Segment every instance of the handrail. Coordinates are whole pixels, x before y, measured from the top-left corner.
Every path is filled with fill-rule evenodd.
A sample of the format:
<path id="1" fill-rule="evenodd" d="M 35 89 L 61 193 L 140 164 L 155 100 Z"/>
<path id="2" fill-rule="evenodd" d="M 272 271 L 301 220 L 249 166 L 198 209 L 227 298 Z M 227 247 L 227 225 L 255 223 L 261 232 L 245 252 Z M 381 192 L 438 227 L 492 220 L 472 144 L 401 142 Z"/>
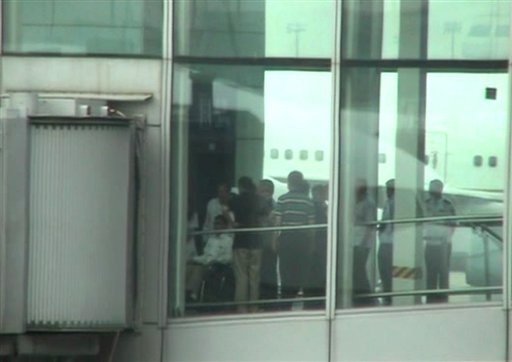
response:
<path id="1" fill-rule="evenodd" d="M 478 287 L 472 288 L 450 289 L 432 289 L 404 291 L 388 292 L 371 293 L 359 294 L 355 294 L 354 297 L 359 299 L 368 298 L 374 298 L 390 296 L 392 297 L 407 296 L 413 296 L 434 295 L 439 294 L 460 295 L 469 294 L 492 293 L 502 293 L 503 287 L 499 286 L 494 287 Z"/>
<path id="2" fill-rule="evenodd" d="M 398 224 L 412 224 L 447 221 L 455 221 L 459 222 L 459 226 L 467 224 L 498 222 L 504 220 L 502 215 L 462 215 L 460 216 L 444 216 L 424 217 L 375 221 L 359 224 L 357 226 L 375 226 L 389 224 L 393 225 Z M 312 224 L 308 225 L 286 226 L 257 227 L 247 228 L 235 228 L 215 230 L 201 230 L 193 231 L 188 233 L 189 236 L 207 235 L 221 232 L 224 233 L 239 233 L 256 232 L 260 233 L 265 232 L 288 231 L 306 230 L 323 229 L 328 227 L 328 224 Z"/>
<path id="3" fill-rule="evenodd" d="M 482 229 L 490 235 L 501 242 L 503 241 L 503 237 L 488 227 L 484 225 L 479 225 Z"/>
<path id="4" fill-rule="evenodd" d="M 265 232 L 286 231 L 307 230 L 320 229 L 327 228 L 328 224 L 310 224 L 308 225 L 286 226 L 264 227 L 242 228 L 221 229 L 217 230 L 204 230 L 189 232 L 188 235 L 192 236 L 201 235 L 205 235 L 219 233 L 236 233 L 259 232 Z"/>
<path id="5" fill-rule="evenodd" d="M 402 224 L 421 223 L 425 223 L 443 221 L 456 221 L 464 223 L 487 222 L 494 222 L 503 220 L 503 215 L 464 215 L 442 216 L 424 217 L 401 219 L 386 220 L 374 221 L 363 224 L 366 225 L 373 226 L 383 224 Z"/>

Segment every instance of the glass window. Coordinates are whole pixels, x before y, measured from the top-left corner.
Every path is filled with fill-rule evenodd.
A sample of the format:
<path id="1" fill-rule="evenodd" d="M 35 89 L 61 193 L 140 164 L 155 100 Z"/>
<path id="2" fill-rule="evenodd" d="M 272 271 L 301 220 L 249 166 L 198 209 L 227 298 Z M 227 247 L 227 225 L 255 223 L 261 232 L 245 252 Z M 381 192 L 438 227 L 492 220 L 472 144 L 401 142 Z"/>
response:
<path id="1" fill-rule="evenodd" d="M 501 0 L 476 1 L 466 0 L 429 0 L 428 54 L 429 58 L 448 59 L 507 59 L 509 46 L 509 31 L 510 2 Z"/>
<path id="2" fill-rule="evenodd" d="M 174 64 L 173 130 L 174 160 L 173 170 L 174 200 L 173 220 L 181 218 L 181 224 L 173 227 L 175 231 L 171 265 L 178 265 L 171 278 L 175 281 L 171 297 L 171 307 L 175 314 L 195 315 L 238 312 L 298 310 L 323 308 L 325 295 L 327 232 L 327 203 L 329 175 L 329 137 L 331 126 L 331 75 L 329 69 L 281 68 L 277 69 L 255 66 L 192 64 Z M 319 149 L 327 156 L 320 161 L 291 157 L 292 150 Z M 284 157 L 275 157 L 277 149 L 284 150 Z"/>
<path id="3" fill-rule="evenodd" d="M 228 0 L 206 1 L 191 0 L 175 2 L 176 46 L 175 51 L 177 55 L 217 57 L 284 57 L 327 58 L 332 56 L 334 33 L 334 0 L 318 0 L 314 1 L 292 0 L 283 1 L 273 0 L 256 0 L 250 1 Z"/>
<path id="4" fill-rule="evenodd" d="M 42 0 L 38 1 L 20 0 L 7 0 L 3 3 L 3 50 L 7 53 L 88 54 L 136 55 L 159 56 L 162 51 L 162 24 L 163 2 L 159 0 L 149 0 L 117 1 L 113 0 L 97 1 L 82 0 L 68 1 L 60 0 L 56 1 Z"/>
<path id="5" fill-rule="evenodd" d="M 508 91 L 506 73 L 478 72 L 472 69 L 435 72 L 414 68 L 393 72 L 368 67 L 347 69 L 342 87 L 349 94 L 367 94 L 363 109 L 359 99 L 346 97 L 342 99 L 342 112 L 346 135 L 347 175 L 343 209 L 351 211 L 344 217 L 347 225 L 338 262 L 340 290 L 338 304 L 343 307 L 437 303 L 465 303 L 501 299 L 503 238 L 502 223 L 505 167 L 496 160 L 506 156 L 507 107 Z M 473 151 L 494 155 L 489 157 L 489 167 L 475 167 Z M 487 99 L 482 90 L 489 86 L 497 89 L 497 99 Z M 388 154 L 388 162 L 379 164 L 379 152 Z M 428 164 L 422 160 L 425 153 L 429 160 Z"/>
<path id="6" fill-rule="evenodd" d="M 509 46 L 509 32 L 510 2 L 501 0 L 476 1 L 470 0 L 386 0 L 382 1 L 345 1 L 342 8 L 346 15 L 342 32 L 345 39 L 344 52 L 346 58 L 359 59 L 483 59 L 489 60 L 507 59 Z M 406 39 L 416 39 L 410 42 Z"/>
<path id="7" fill-rule="evenodd" d="M 439 303 L 463 303 L 501 299 L 502 288 L 503 218 L 503 192 L 505 181 L 505 166 L 497 160 L 505 158 L 508 98 L 506 65 L 493 65 L 492 59 L 507 59 L 510 1 L 451 1 L 391 0 L 382 2 L 344 2 L 341 41 L 342 48 L 341 107 L 341 153 L 340 228 L 337 282 L 337 306 L 342 307 Z M 442 70 L 433 59 L 444 59 Z M 451 60 L 472 59 L 472 63 Z M 385 163 L 379 155 L 386 155 Z"/>

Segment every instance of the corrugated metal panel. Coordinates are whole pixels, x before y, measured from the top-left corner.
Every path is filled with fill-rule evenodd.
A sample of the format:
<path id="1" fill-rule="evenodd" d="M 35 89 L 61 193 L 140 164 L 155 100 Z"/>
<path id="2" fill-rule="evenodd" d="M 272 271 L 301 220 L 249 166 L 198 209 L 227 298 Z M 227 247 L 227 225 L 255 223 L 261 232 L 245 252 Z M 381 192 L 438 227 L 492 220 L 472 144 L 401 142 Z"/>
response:
<path id="1" fill-rule="evenodd" d="M 29 325 L 51 325 L 71 327 L 118 325 L 126 324 L 127 264 L 129 229 L 130 145 L 131 140 L 129 127 L 90 125 L 35 125 L 31 127 L 29 268 L 27 316 Z"/>

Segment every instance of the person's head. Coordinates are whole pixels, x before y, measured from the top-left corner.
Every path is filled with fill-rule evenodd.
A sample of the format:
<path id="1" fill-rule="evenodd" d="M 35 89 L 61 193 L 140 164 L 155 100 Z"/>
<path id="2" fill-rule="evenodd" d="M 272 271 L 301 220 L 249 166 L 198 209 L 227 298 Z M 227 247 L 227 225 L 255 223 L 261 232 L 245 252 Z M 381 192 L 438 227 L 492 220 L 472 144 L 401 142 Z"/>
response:
<path id="1" fill-rule="evenodd" d="M 393 179 L 391 179 L 387 181 L 385 185 L 386 187 L 386 193 L 388 198 L 392 198 L 394 197 L 395 189 L 395 180 Z"/>
<path id="2" fill-rule="evenodd" d="M 312 197 L 313 201 L 322 203 L 326 201 L 328 197 L 328 189 L 327 185 L 322 185 L 318 184 L 318 185 L 313 186 L 311 191 L 312 193 Z"/>
<path id="3" fill-rule="evenodd" d="M 214 230 L 218 230 L 227 229 L 228 225 L 228 221 L 226 217 L 223 215 L 217 215 L 214 219 Z"/>
<path id="4" fill-rule="evenodd" d="M 248 192 L 252 193 L 255 192 L 256 188 L 251 178 L 250 178 L 246 176 L 241 176 L 238 181 L 238 185 L 239 193 Z"/>
<path id="5" fill-rule="evenodd" d="M 230 192 L 230 187 L 228 183 L 226 182 L 222 182 L 218 184 L 217 191 L 217 196 L 219 200 L 222 204 L 226 204 L 229 200 Z"/>
<path id="6" fill-rule="evenodd" d="M 258 191 L 259 195 L 265 199 L 270 199 L 273 197 L 274 191 L 274 184 L 271 180 L 265 179 L 264 179 L 259 182 L 258 189 Z"/>
<path id="7" fill-rule="evenodd" d="M 291 191 L 301 191 L 304 187 L 303 183 L 304 179 L 303 174 L 299 171 L 293 171 L 291 172 L 290 172 L 287 178 L 288 189 Z"/>
<path id="8" fill-rule="evenodd" d="M 429 192 L 430 196 L 437 199 L 441 198 L 444 186 L 442 181 L 438 179 L 434 179 L 436 180 L 432 180 L 429 185 Z"/>

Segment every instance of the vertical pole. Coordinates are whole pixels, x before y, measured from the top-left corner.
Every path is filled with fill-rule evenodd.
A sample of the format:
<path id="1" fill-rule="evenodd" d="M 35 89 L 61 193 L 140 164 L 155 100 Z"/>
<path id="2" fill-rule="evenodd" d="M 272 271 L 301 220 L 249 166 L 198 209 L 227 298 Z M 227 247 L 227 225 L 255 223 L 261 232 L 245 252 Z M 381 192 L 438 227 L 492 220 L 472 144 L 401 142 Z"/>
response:
<path id="1" fill-rule="evenodd" d="M 378 130 L 380 102 L 380 70 L 373 67 L 364 67 L 360 68 L 344 68 L 341 73 L 340 100 L 341 167 L 340 174 L 340 209 L 339 222 L 341 229 L 338 253 L 338 287 L 340 287 L 341 305 L 346 308 L 352 306 L 353 250 L 355 199 L 355 187 L 358 180 L 364 180 L 368 187 L 368 194 L 375 202 L 378 179 Z M 341 57 L 342 65 L 344 59 L 380 59 L 382 55 L 383 2 L 379 1 L 342 2 Z M 370 282 L 374 287 L 376 276 L 375 248 L 373 248 L 368 261 Z"/>
<path id="2" fill-rule="evenodd" d="M 424 69 L 398 69 L 397 73 L 398 87 L 398 93 L 395 165 L 400 166 L 396 171 L 395 212 L 395 219 L 417 217 L 418 203 L 423 199 L 424 179 L 425 127 L 426 85 L 426 74 Z M 426 1 L 413 1 L 401 0 L 400 5 L 400 30 L 399 57 L 405 59 L 424 59 L 427 55 L 427 34 L 428 10 Z M 409 227 L 402 227 L 401 233 L 395 233 L 393 264 L 401 267 L 422 268 L 423 264 L 423 244 L 421 232 L 421 226 L 413 225 Z M 423 279 L 407 280 L 398 279 L 393 281 L 396 290 L 423 289 L 424 283 Z M 421 296 L 400 299 L 404 304 L 421 303 Z"/>

